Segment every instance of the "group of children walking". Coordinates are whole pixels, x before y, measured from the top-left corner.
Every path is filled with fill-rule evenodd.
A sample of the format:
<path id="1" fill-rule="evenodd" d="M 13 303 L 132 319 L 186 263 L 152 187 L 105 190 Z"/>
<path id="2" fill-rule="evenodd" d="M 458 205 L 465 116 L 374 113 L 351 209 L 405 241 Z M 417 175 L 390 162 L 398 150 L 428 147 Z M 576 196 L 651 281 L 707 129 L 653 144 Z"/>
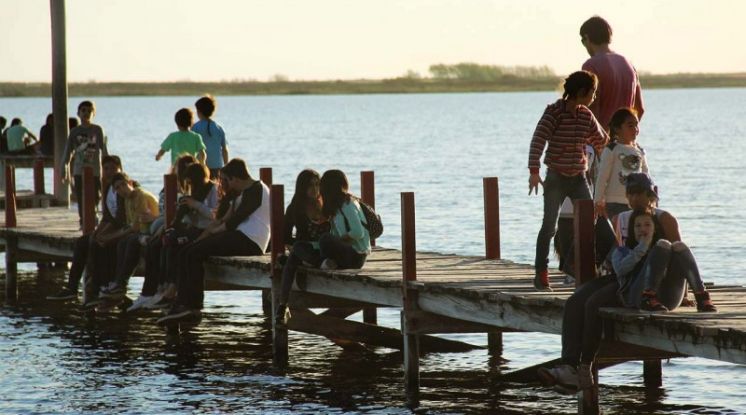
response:
<path id="1" fill-rule="evenodd" d="M 92 233 L 81 237 L 76 242 L 67 286 L 48 300 L 69 300 L 77 298 L 84 269 L 88 275 L 84 289 L 84 308 L 98 308 L 126 304 L 128 312 L 153 308 L 168 308 L 168 312 L 157 321 L 163 324 L 200 320 L 204 296 L 204 261 L 211 256 L 252 256 L 265 254 L 270 240 L 270 191 L 266 184 L 252 177 L 245 162 L 238 158 L 230 159 L 223 129 L 211 118 L 216 106 L 213 97 L 205 96 L 195 103 L 199 122 L 193 125 L 193 112 L 185 107 L 174 114 L 178 130 L 164 140 L 155 158 L 159 161 L 167 151 L 171 153 L 172 171 L 177 177 L 178 205 L 175 217 L 169 224 L 164 219 L 165 188 L 157 198 L 124 172 L 121 159 L 108 153 L 103 129 L 92 122 L 96 106 L 90 101 L 81 102 L 77 111 L 82 124 L 71 131 L 64 159 L 68 163 L 73 159 L 73 185 L 77 195 L 82 192 L 82 170 L 87 166 L 94 167 L 94 175 L 103 187 L 102 218 Z M 289 315 L 287 301 L 299 265 L 328 268 L 361 268 L 370 252 L 370 234 L 367 220 L 359 200 L 350 194 L 347 178 L 341 170 L 329 170 L 322 176 L 314 170 L 304 170 L 298 176 L 295 194 L 286 212 L 283 239 L 289 252 L 284 264 L 282 298 L 277 315 L 279 324 L 285 324 Z M 140 295 L 134 302 L 127 302 L 127 281 L 144 258 L 144 281 Z"/>

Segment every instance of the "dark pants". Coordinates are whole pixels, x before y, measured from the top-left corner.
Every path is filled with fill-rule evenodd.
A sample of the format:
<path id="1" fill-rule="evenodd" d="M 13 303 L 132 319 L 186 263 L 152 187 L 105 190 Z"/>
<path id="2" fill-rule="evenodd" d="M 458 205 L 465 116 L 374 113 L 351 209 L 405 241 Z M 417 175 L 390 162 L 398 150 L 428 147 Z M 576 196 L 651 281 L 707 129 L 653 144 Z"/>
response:
<path id="1" fill-rule="evenodd" d="M 179 254 L 177 259 L 180 264 L 181 273 L 178 286 L 177 303 L 193 309 L 202 309 L 204 299 L 204 270 L 203 263 L 209 256 L 259 256 L 264 254 L 257 244 L 238 230 L 233 230 L 212 235 L 204 239 L 186 246 Z"/>
<path id="2" fill-rule="evenodd" d="M 363 267 L 367 258 L 367 254 L 362 254 L 355 251 L 351 245 L 330 234 L 323 234 L 319 241 L 320 247 L 320 254 L 322 259 L 332 259 L 340 269 L 358 269 Z"/>
<path id="3" fill-rule="evenodd" d="M 565 364 L 576 366 L 580 363 L 590 363 L 594 360 L 599 348 L 602 335 L 602 320 L 598 312 L 601 307 L 617 307 L 622 305 L 617 294 L 619 286 L 615 277 L 607 276 L 594 279 L 580 286 L 574 294 L 569 297 L 565 304 L 562 328 L 562 359 Z"/>
<path id="4" fill-rule="evenodd" d="M 185 249 L 188 245 L 202 234 L 203 230 L 196 228 L 190 228 L 177 231 L 174 237 L 175 240 L 163 247 L 160 256 L 160 275 L 159 284 L 170 283 L 177 283 L 180 276 L 178 256 L 181 251 Z M 181 238 L 186 238 L 181 242 Z"/>
<path id="5" fill-rule="evenodd" d="M 99 245 L 94 241 L 90 241 L 89 245 L 87 267 L 88 274 L 87 281 L 85 285 L 86 295 L 94 297 L 98 295 L 100 287 L 110 282 L 116 270 L 117 262 L 117 242 L 113 242 L 108 245 L 103 247 Z"/>
<path id="6" fill-rule="evenodd" d="M 73 184 L 74 191 L 76 198 L 80 224 L 82 225 L 83 215 L 83 182 L 82 175 L 76 175 L 72 178 L 74 179 Z M 101 182 L 100 178 L 94 176 L 94 190 L 95 206 L 100 202 Z"/>
<path id="7" fill-rule="evenodd" d="M 584 174 L 580 174 L 575 176 L 564 176 L 552 170 L 548 170 L 543 184 L 544 212 L 541 228 L 537 237 L 535 261 L 536 273 L 547 270 L 549 250 L 551 241 L 556 231 L 560 207 L 564 200 L 568 197 L 572 200 L 585 199 L 591 199 L 590 191 Z"/>
<path id="8" fill-rule="evenodd" d="M 293 246 L 283 269 L 281 293 L 279 302 L 282 304 L 287 304 L 290 293 L 296 274 L 298 268 L 304 261 L 317 268 L 321 262 L 321 258 L 320 251 L 314 248 L 310 242 L 302 241 L 298 241 Z"/>
<path id="9" fill-rule="evenodd" d="M 117 242 L 117 264 L 114 281 L 121 285 L 126 287 L 129 279 L 133 273 L 139 262 L 142 250 L 142 247 L 139 241 L 140 235 L 139 233 L 135 233 L 126 236 Z"/>
<path id="10" fill-rule="evenodd" d="M 161 267 L 161 256 L 163 247 L 161 238 L 155 238 L 148 242 L 145 253 L 145 272 L 143 285 L 141 291 L 141 295 L 146 296 L 151 296 L 155 294 L 161 277 L 162 268 Z"/>
<path id="11" fill-rule="evenodd" d="M 74 292 L 77 292 L 82 275 L 88 261 L 88 256 L 91 239 L 90 235 L 84 235 L 75 240 L 72 262 L 68 278 L 67 288 Z"/>

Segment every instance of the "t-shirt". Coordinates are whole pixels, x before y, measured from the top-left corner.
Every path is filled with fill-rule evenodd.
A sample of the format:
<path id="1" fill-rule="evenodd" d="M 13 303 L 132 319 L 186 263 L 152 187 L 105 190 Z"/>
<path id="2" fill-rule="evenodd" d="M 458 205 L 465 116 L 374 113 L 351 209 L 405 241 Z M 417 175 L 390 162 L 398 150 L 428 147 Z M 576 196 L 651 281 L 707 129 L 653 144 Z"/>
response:
<path id="1" fill-rule="evenodd" d="M 100 177 L 101 165 L 101 158 L 108 155 L 107 144 L 107 138 L 101 126 L 93 124 L 87 125 L 79 125 L 71 130 L 64 152 L 66 162 L 70 159 L 71 155 L 74 156 L 73 163 L 73 175 L 82 175 L 84 167 L 91 166 L 93 169 L 95 177 Z"/>
<path id="2" fill-rule="evenodd" d="M 135 188 L 132 195 L 125 199 L 125 207 L 127 224 L 131 226 L 138 223 L 140 225 L 137 231 L 146 235 L 149 232 L 150 222 L 140 222 L 139 220 L 140 214 L 149 212 L 153 216 L 159 215 L 158 201 L 156 197 L 151 193 L 141 188 Z"/>
<path id="3" fill-rule="evenodd" d="M 116 217 L 118 211 L 117 194 L 114 189 L 113 186 L 109 186 L 109 189 L 106 195 L 105 203 L 112 217 Z"/>
<path id="4" fill-rule="evenodd" d="M 14 126 L 7 129 L 7 135 L 8 151 L 12 152 L 26 149 L 26 145 L 24 142 L 24 138 L 29 134 L 29 130 L 23 125 L 19 124 L 19 125 Z"/>
<path id="5" fill-rule="evenodd" d="M 583 64 L 582 69 L 593 73 L 598 77 L 599 83 L 596 94 L 596 98 L 590 107 L 602 127 L 606 129 L 614 112 L 623 107 L 631 107 L 638 110 L 638 116 L 642 118 L 643 106 L 640 83 L 636 71 L 626 58 L 621 55 L 612 52 L 594 55 Z"/>
<path id="6" fill-rule="evenodd" d="M 194 124 L 192 130 L 200 135 L 206 148 L 206 164 L 209 169 L 215 169 L 222 168 L 224 164 L 222 153 L 222 149 L 227 145 L 223 128 L 213 120 L 201 120 Z"/>
<path id="7" fill-rule="evenodd" d="M 195 157 L 203 150 L 205 149 L 205 146 L 200 135 L 192 131 L 177 131 L 168 135 L 161 145 L 161 150 L 171 152 L 171 164 L 175 165 L 178 158 L 184 155 L 191 155 Z"/>

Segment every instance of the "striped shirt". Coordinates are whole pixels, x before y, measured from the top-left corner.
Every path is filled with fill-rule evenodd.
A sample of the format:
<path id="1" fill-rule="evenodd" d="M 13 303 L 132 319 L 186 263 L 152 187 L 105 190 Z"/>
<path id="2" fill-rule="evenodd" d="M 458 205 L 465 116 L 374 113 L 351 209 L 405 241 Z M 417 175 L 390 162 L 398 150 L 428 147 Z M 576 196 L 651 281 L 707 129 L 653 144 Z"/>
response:
<path id="1" fill-rule="evenodd" d="M 587 163 L 585 148 L 586 144 L 592 145 L 599 155 L 610 138 L 598 123 L 591 111 L 586 106 L 578 105 L 576 111 L 566 107 L 566 100 L 560 99 L 555 103 L 548 105 L 537 126 L 531 141 L 528 166 L 531 174 L 538 174 L 540 169 L 540 158 L 546 146 L 547 148 L 544 161 L 548 168 L 568 176 L 578 175 L 586 171 Z"/>

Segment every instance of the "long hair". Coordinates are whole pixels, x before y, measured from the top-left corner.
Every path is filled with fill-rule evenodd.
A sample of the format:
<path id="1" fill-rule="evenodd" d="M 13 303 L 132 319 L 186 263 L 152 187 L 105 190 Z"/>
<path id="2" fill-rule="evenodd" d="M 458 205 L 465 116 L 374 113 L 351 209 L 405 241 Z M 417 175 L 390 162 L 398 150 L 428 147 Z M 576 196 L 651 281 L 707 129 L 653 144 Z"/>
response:
<path id="1" fill-rule="evenodd" d="M 198 161 L 193 155 L 186 154 L 179 157 L 176 162 L 172 168 L 172 173 L 176 174 L 177 178 L 177 182 L 181 193 L 186 193 L 186 178 L 185 174 L 187 169 L 190 165 L 198 163 Z"/>
<path id="2" fill-rule="evenodd" d="M 305 169 L 298 174 L 295 185 L 295 191 L 290 204 L 293 206 L 296 224 L 301 223 L 303 217 L 307 216 L 306 212 L 308 207 L 318 207 L 318 198 L 313 199 L 308 197 L 308 189 L 313 186 L 319 189 L 321 177 L 318 172 L 312 169 Z"/>
<path id="3" fill-rule="evenodd" d="M 349 185 L 347 178 L 341 170 L 328 170 L 323 175 L 320 182 L 320 190 L 323 200 L 323 206 L 322 211 L 325 216 L 330 217 L 334 216 L 339 209 L 347 202 L 351 200 L 351 195 L 348 193 Z"/>
<path id="4" fill-rule="evenodd" d="M 636 120 L 638 117 L 638 113 L 635 109 L 628 107 L 623 107 L 615 111 L 611 118 L 608 126 L 609 128 L 611 138 L 611 142 L 615 142 L 622 126 L 629 117 L 634 117 Z"/>
<path id="5" fill-rule="evenodd" d="M 188 180 L 190 184 L 190 195 L 196 200 L 201 201 L 205 199 L 209 193 L 212 187 L 212 184 L 209 179 L 209 169 L 204 165 L 200 163 L 195 163 L 188 166 L 185 172 L 185 180 Z"/>
<path id="6" fill-rule="evenodd" d="M 653 222 L 654 228 L 653 238 L 651 244 L 655 244 L 658 240 L 662 238 L 662 228 L 653 210 L 651 209 L 635 209 L 629 218 L 628 227 L 628 236 L 625 243 L 626 247 L 633 249 L 637 246 L 638 242 L 634 233 L 634 226 L 635 222 L 638 217 L 647 216 L 651 217 Z"/>

